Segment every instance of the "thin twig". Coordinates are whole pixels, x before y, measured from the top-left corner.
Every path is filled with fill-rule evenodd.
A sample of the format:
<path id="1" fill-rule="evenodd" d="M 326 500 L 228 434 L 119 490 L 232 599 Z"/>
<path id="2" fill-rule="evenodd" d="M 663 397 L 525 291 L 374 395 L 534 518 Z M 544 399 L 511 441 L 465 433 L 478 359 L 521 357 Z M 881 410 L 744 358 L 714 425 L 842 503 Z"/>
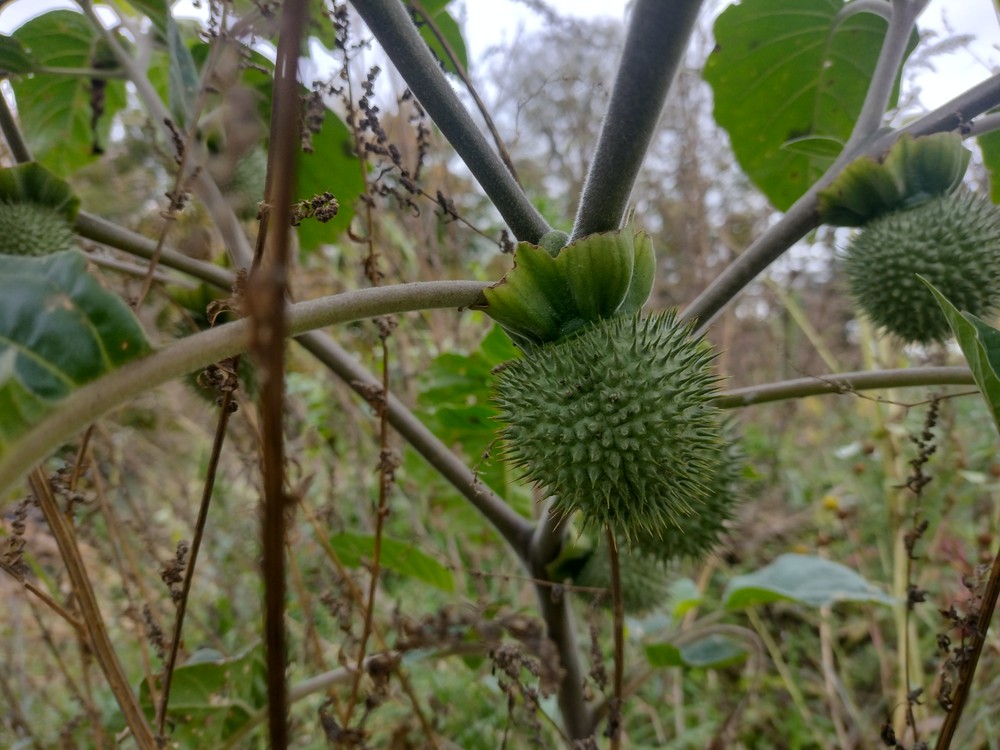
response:
<path id="1" fill-rule="evenodd" d="M 971 371 L 965 366 L 931 367 L 862 371 L 801 378 L 724 391 L 715 399 L 715 405 L 724 410 L 811 396 L 835 394 L 848 394 L 866 390 L 937 385 L 975 385 Z"/>
<path id="2" fill-rule="evenodd" d="M 205 530 L 219 462 L 231 412 L 232 392 L 227 390 L 223 393 L 212 447 L 205 478 L 199 510 L 195 525 L 186 569 L 179 598 L 176 603 L 176 613 L 169 654 L 164 667 L 162 690 L 156 713 L 157 733 L 164 737 L 166 717 L 172 680 L 182 636 L 185 616 L 199 551 Z"/>
<path id="3" fill-rule="evenodd" d="M 86 637 L 85 625 L 43 590 L 34 585 L 31 581 L 27 580 L 8 564 L 0 560 L 0 568 L 14 579 L 27 591 L 36 597 L 63 620 L 77 631 L 78 635 Z"/>
<path id="4" fill-rule="evenodd" d="M 612 750 L 620 750 L 624 695 L 624 605 L 621 581 L 621 575 L 617 541 L 610 525 L 605 526 L 610 566 L 613 613 L 614 668 L 612 703 L 609 718 L 608 733 L 610 737 Z"/>
<path id="5" fill-rule="evenodd" d="M 364 610 L 365 614 L 362 634 L 359 644 L 354 677 L 346 714 L 349 723 L 357 700 L 368 641 L 371 635 L 373 625 L 376 595 L 380 576 L 382 540 L 385 519 L 388 514 L 388 492 L 390 488 L 392 467 L 390 458 L 388 408 L 386 403 L 389 390 L 389 369 L 388 326 L 384 326 L 381 333 L 382 369 L 381 397 L 378 404 L 380 453 L 378 465 L 379 475 L 379 490 L 375 518 L 373 550 L 369 574 L 369 588 Z"/>
<path id="6" fill-rule="evenodd" d="M 960 666 L 957 686 L 952 696 L 952 705 L 945 718 L 934 750 L 949 750 L 970 692 L 990 623 L 993 617 L 1000 594 L 1000 550 L 998 550 L 993 561 L 989 579 L 983 594 L 975 629 L 971 634 L 971 644 L 968 654 Z"/>
<path id="7" fill-rule="evenodd" d="M 471 96 L 491 135 L 500 157 L 516 182 L 521 184 L 512 160 L 504 142 L 487 108 L 478 93 L 464 66 L 453 48 L 430 13 L 425 10 L 419 0 L 408 0 L 408 5 L 421 15 L 423 20 L 443 49 L 456 73 L 463 83 Z"/>

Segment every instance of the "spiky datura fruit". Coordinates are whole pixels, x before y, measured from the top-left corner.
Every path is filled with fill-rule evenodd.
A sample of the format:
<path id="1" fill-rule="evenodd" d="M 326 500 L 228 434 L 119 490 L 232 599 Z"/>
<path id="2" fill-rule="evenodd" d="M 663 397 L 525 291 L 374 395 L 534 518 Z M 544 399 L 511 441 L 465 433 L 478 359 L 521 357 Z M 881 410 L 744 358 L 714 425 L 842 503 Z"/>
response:
<path id="1" fill-rule="evenodd" d="M 960 192 L 935 198 L 913 209 L 891 213 L 871 221 L 851 241 L 844 255 L 845 268 L 851 292 L 858 305 L 871 321 L 906 342 L 925 343 L 945 340 L 950 334 L 950 328 L 931 292 L 918 276 L 923 276 L 959 309 L 980 317 L 989 317 L 1000 303 L 1000 208 L 983 199 Z"/>
<path id="2" fill-rule="evenodd" d="M 36 163 L 27 163 L 0 170 L 0 255 L 41 256 L 75 248 L 76 244 L 72 226 L 79 204 L 69 185 Z"/>
<path id="3" fill-rule="evenodd" d="M 627 614 L 641 615 L 661 606 L 667 598 L 670 582 L 667 567 L 661 562 L 622 544 L 619 549 L 619 579 L 624 610 Z M 607 543 L 601 543 L 585 558 L 575 575 L 571 576 L 572 584 L 577 587 L 604 589 L 606 593 L 600 598 L 600 604 L 608 609 L 613 606 L 610 556 Z"/>
<path id="4" fill-rule="evenodd" d="M 712 405 L 718 379 L 712 368 L 713 353 L 704 341 L 691 335 L 691 326 L 679 323 L 672 311 L 643 318 L 636 314 L 603 319 L 563 339 L 535 348 L 524 357 L 507 364 L 497 375 L 495 400 L 502 422 L 506 455 L 527 478 L 555 497 L 553 510 L 564 516 L 579 510 L 584 529 L 610 527 L 618 537 L 630 542 L 644 536 L 661 537 L 666 528 L 681 529 L 702 511 L 711 477 L 718 470 L 722 445 L 719 410 Z"/>
<path id="5" fill-rule="evenodd" d="M 30 203 L 0 203 L 0 254 L 27 256 L 42 256 L 65 250 L 76 247 L 75 236 L 69 224 L 60 213 L 47 206 Z"/>

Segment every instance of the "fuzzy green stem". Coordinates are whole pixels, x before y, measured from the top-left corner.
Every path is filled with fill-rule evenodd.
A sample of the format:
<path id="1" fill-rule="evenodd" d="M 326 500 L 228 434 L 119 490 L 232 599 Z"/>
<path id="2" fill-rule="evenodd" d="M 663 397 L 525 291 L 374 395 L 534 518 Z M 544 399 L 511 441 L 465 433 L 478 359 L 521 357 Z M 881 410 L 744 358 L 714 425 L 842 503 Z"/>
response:
<path id="1" fill-rule="evenodd" d="M 584 185 L 572 235 L 576 239 L 595 233 L 612 231 L 619 228 L 635 180 L 658 124 L 663 105 L 697 19 L 702 0 L 636 0 L 631 11 L 632 17 L 608 108 Z"/>
<path id="2" fill-rule="evenodd" d="M 0 458 L 0 492 L 4 491 L 42 460 L 52 450 L 102 414 L 153 387 L 227 357 L 246 351 L 251 340 L 252 323 L 244 319 L 185 338 L 142 359 L 132 362 L 81 388 L 57 404 L 57 408 L 11 445 Z M 481 301 L 482 283 L 441 281 L 416 283 L 361 290 L 296 304 L 288 309 L 288 334 L 294 336 L 320 327 L 388 314 L 435 308 L 464 308 Z"/>
<path id="3" fill-rule="evenodd" d="M 874 370 L 853 372 L 803 378 L 730 390 L 721 393 L 715 401 L 715 405 L 724 409 L 739 408 L 761 404 L 820 395 L 847 394 L 860 391 L 891 388 L 945 385 L 976 385 L 971 372 L 966 366 Z"/>
<path id="4" fill-rule="evenodd" d="M 917 17 L 927 4 L 928 0 L 893 0 L 887 31 L 866 97 L 850 138 L 844 148 L 844 153 L 849 154 L 881 126 L 894 86 L 907 51 L 907 47 Z"/>

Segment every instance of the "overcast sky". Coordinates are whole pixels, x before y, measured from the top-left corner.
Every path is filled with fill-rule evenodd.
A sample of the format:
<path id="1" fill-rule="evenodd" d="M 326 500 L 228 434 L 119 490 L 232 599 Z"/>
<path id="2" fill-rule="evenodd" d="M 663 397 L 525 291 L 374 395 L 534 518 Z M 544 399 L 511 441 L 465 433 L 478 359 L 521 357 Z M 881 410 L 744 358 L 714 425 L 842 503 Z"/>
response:
<path id="1" fill-rule="evenodd" d="M 1000 23 L 991 0 L 932 0 L 917 23 L 922 31 L 933 30 L 943 37 L 949 33 L 972 35 L 975 39 L 966 50 L 943 55 L 935 59 L 936 72 L 923 74 L 920 78 L 921 100 L 929 109 L 943 104 L 957 93 L 991 75 L 990 67 L 1000 68 Z M 518 0 L 455 0 L 459 15 L 464 19 L 467 45 L 473 60 L 492 45 L 513 41 L 518 33 L 542 28 L 543 20 Z M 624 19 L 627 2 L 623 0 L 547 0 L 548 4 L 562 15 L 585 17 L 601 16 Z M 731 3 L 711 0 L 706 3 L 706 12 L 719 12 Z"/>
<path id="2" fill-rule="evenodd" d="M 990 67 L 1000 68 L 1000 24 L 992 0 L 932 0 L 919 20 L 921 30 L 933 30 L 940 34 L 970 34 L 976 39 L 965 49 L 935 58 L 936 72 L 921 74 L 920 82 L 923 105 L 932 108 L 943 103 L 960 91 L 990 75 Z M 499 43 L 510 43 L 520 33 L 541 28 L 544 21 L 519 0 L 454 0 L 455 13 L 464 21 L 464 30 L 472 64 L 488 48 Z M 603 16 L 624 19 L 626 0 L 546 0 L 560 14 L 581 17 Z M 0 15 L 0 30 L 7 33 L 26 18 L 38 14 L 44 7 L 76 7 L 67 0 L 15 0 L 6 4 Z M 720 0 L 708 1 L 705 8 L 717 12 L 730 3 Z M 190 0 L 184 0 L 179 6 L 190 5 Z"/>

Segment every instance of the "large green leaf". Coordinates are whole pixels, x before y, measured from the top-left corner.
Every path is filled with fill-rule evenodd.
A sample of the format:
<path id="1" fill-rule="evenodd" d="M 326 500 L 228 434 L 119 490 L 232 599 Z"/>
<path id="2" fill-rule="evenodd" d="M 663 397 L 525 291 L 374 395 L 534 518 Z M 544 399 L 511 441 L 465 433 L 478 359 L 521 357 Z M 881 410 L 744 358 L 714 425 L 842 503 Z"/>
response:
<path id="1" fill-rule="evenodd" d="M 93 159 L 107 141 L 113 115 L 125 106 L 125 87 L 122 81 L 110 80 L 97 82 L 78 76 L 37 73 L 31 76 L 12 80 L 20 120 L 26 138 L 35 158 L 58 175 L 66 176 Z M 72 11 L 60 10 L 45 13 L 29 21 L 14 32 L 13 36 L 39 66 L 68 69 L 107 66 L 106 51 L 98 34 L 83 15 Z M 103 99 L 103 111 L 98 119 L 95 132 L 91 125 L 94 112 L 93 101 Z M 103 94 L 94 97 L 94 86 L 103 87 Z"/>
<path id="2" fill-rule="evenodd" d="M 450 0 L 421 0 L 407 2 L 419 27 L 420 34 L 434 54 L 448 72 L 457 73 L 441 42 L 429 24 L 432 23 L 453 53 L 463 69 L 468 70 L 467 50 L 458 24 L 447 10 Z M 422 22 L 426 18 L 430 23 Z"/>
<path id="3" fill-rule="evenodd" d="M 297 196 L 304 200 L 328 191 L 337 198 L 340 207 L 336 217 L 325 223 L 309 218 L 297 227 L 297 232 L 301 248 L 305 251 L 313 250 L 324 244 L 334 243 L 349 226 L 354 213 L 354 203 L 366 190 L 358 158 L 354 153 L 353 138 L 345 123 L 333 112 L 327 109 L 321 131 L 312 137 L 313 152 L 308 154 L 300 149 L 297 153 Z"/>
<path id="4" fill-rule="evenodd" d="M 0 35 L 0 76 L 4 76 L 30 73 L 36 69 L 37 64 L 18 39 L 5 35 Z"/>
<path id="5" fill-rule="evenodd" d="M 673 620 L 680 620 L 689 611 L 701 605 L 705 599 L 697 585 L 692 579 L 684 577 L 677 579 L 671 583 L 668 589 L 667 608 Z"/>
<path id="6" fill-rule="evenodd" d="M 1000 332 L 971 313 L 960 311 L 930 283 L 922 279 L 932 291 L 953 331 L 972 372 L 974 378 L 988 406 L 995 423 L 1000 431 Z"/>
<path id="7" fill-rule="evenodd" d="M 412 545 L 402 541 L 382 536 L 380 548 L 380 566 L 404 576 L 418 580 L 450 593 L 454 591 L 454 580 L 451 572 L 446 567 Z M 340 557 L 342 562 L 349 567 L 360 567 L 364 560 L 372 561 L 374 554 L 374 536 L 342 532 L 331 537 L 330 544 Z"/>
<path id="8" fill-rule="evenodd" d="M 496 442 L 496 410 L 492 402 L 493 369 L 502 363 L 516 358 L 519 354 L 500 327 L 495 325 L 481 343 L 479 349 L 468 354 L 444 353 L 434 359 L 422 378 L 420 396 L 421 416 L 437 436 L 450 446 L 459 448 L 468 460 L 475 464 L 476 472 L 484 482 L 507 499 L 512 500 L 510 491 L 514 480 L 513 472 L 507 463 L 495 458 L 482 460 L 482 456 Z"/>
<path id="9" fill-rule="evenodd" d="M 984 165 L 989 175 L 990 187 L 990 197 L 993 203 L 1000 204 L 1000 131 L 994 131 L 977 136 L 977 141 L 981 151 Z"/>
<path id="10" fill-rule="evenodd" d="M 149 345 L 138 322 L 122 300 L 106 290 L 87 272 L 85 256 L 77 251 L 66 251 L 43 257 L 0 256 L 0 453 L 41 417 L 57 406 L 59 400 L 78 387 L 149 351 Z"/>
<path id="11" fill-rule="evenodd" d="M 721 13 L 714 27 L 716 47 L 706 63 L 704 75 L 714 90 L 716 120 L 728 133 L 736 156 L 743 170 L 778 210 L 785 210 L 825 172 L 846 141 L 861 110 L 888 24 L 882 18 L 868 13 L 855 13 L 834 27 L 835 18 L 844 5 L 843 0 L 745 0 Z M 917 42 L 916 33 L 910 40 L 911 49 Z"/>
<path id="12" fill-rule="evenodd" d="M 799 554 L 785 554 L 763 568 L 746 575 L 736 577 L 729 581 L 724 593 L 723 602 L 726 609 L 733 610 L 764 604 L 775 601 L 792 601 L 814 607 L 818 607 L 844 601 L 892 604 L 892 598 L 847 567 L 827 559 Z"/>
<path id="13" fill-rule="evenodd" d="M 155 27 L 165 36 L 167 35 L 168 20 L 170 17 L 169 5 L 167 0 L 127 0 L 124 5 L 129 6 L 149 18 Z"/>

